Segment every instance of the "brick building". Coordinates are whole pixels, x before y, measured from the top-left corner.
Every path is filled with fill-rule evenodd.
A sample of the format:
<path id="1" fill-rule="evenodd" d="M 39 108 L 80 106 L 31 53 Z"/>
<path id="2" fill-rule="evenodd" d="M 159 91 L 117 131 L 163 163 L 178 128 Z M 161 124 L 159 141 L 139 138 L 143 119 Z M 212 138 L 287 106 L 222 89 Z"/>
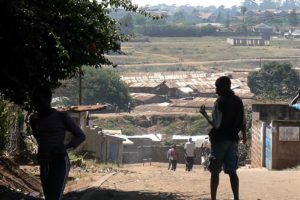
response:
<path id="1" fill-rule="evenodd" d="M 300 165 L 300 126 L 300 111 L 295 110 L 284 104 L 254 104 L 252 107 L 252 136 L 251 159 L 252 167 L 265 167 L 269 169 L 283 169 L 293 167 Z"/>

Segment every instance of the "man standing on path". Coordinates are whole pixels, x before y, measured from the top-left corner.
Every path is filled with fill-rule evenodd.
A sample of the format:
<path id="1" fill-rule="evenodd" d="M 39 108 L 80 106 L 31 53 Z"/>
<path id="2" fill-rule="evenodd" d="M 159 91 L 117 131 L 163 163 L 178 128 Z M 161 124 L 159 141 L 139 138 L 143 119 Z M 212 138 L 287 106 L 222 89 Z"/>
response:
<path id="1" fill-rule="evenodd" d="M 169 148 L 167 152 L 168 166 L 168 170 L 172 169 L 171 168 L 172 163 L 171 154 L 172 148 L 170 148 L 170 150 Z"/>
<path id="2" fill-rule="evenodd" d="M 185 144 L 184 149 L 185 149 L 186 165 L 186 171 L 191 171 L 193 167 L 195 154 L 195 145 L 193 141 L 192 142 L 192 138 L 189 138 L 189 141 Z"/>
<path id="3" fill-rule="evenodd" d="M 172 165 L 171 170 L 176 171 L 177 163 L 178 154 L 176 149 L 176 145 L 174 143 L 173 145 L 170 153 L 171 155 L 171 161 Z"/>
<path id="4" fill-rule="evenodd" d="M 209 169 L 211 173 L 211 181 L 210 185 L 211 191 L 211 199 L 216 200 L 217 190 L 219 182 L 219 174 L 221 171 L 223 165 L 224 172 L 228 174 L 230 178 L 231 187 L 234 195 L 234 200 L 239 200 L 239 180 L 236 171 L 238 167 L 238 149 L 239 133 L 241 130 L 242 136 L 242 140 L 245 145 L 246 141 L 246 127 L 243 104 L 240 98 L 235 95 L 231 88 L 231 80 L 226 76 L 222 76 L 216 80 L 215 84 L 218 97 L 214 105 L 212 113 L 212 119 L 208 116 L 204 105 L 201 105 L 200 112 L 212 126 L 212 129 L 209 134 L 211 142 L 211 151 Z"/>
<path id="5" fill-rule="evenodd" d="M 83 132 L 71 117 L 65 112 L 58 111 L 51 107 L 52 92 L 48 86 L 39 86 L 33 91 L 32 98 L 33 105 L 36 112 L 30 116 L 30 124 L 32 129 L 32 133 L 37 141 L 38 145 L 38 152 L 37 156 L 40 167 L 40 177 L 45 198 L 45 200 L 62 200 L 63 193 L 68 177 L 70 166 L 67 151 L 69 149 L 74 149 L 80 145 L 86 138 Z M 69 131 L 73 136 L 71 141 L 65 145 L 64 142 L 66 131 Z"/>

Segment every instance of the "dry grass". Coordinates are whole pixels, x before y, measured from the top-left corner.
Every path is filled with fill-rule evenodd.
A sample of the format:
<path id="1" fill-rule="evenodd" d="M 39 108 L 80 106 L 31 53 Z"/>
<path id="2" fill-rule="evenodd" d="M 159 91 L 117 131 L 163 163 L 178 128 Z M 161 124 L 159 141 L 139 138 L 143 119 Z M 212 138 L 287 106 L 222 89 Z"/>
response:
<path id="1" fill-rule="evenodd" d="M 178 64 L 181 62 L 192 62 L 229 60 L 244 59 L 290 57 L 299 56 L 300 40 L 272 39 L 271 42 L 271 46 L 256 46 L 251 47 L 233 46 L 227 43 L 225 37 L 210 37 L 188 38 L 179 38 L 174 37 L 170 38 L 150 38 L 150 42 L 127 42 L 122 44 L 122 50 L 127 54 L 120 56 L 111 56 L 111 60 L 120 65 L 129 64 L 161 63 L 170 63 L 170 66 Z M 249 62 L 250 61 L 241 61 L 228 64 L 216 64 L 212 63 L 206 64 L 206 66 L 213 67 L 217 66 L 219 68 L 230 66 L 234 68 L 239 67 L 248 68 L 259 67 L 259 61 Z M 294 58 L 290 60 L 298 66 L 299 60 Z M 148 70 L 151 71 L 158 71 L 156 70 Z"/>

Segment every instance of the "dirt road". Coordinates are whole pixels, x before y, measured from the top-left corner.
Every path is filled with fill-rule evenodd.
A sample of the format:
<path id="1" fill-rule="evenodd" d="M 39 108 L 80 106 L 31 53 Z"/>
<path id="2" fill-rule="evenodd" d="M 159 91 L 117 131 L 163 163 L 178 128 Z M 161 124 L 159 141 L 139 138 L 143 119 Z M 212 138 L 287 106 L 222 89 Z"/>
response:
<path id="1" fill-rule="evenodd" d="M 300 57 L 298 56 L 295 56 L 291 57 L 286 57 L 262 58 L 258 58 L 242 59 L 226 60 L 222 60 L 204 61 L 188 61 L 176 62 L 152 63 L 144 63 L 126 64 L 119 64 L 120 67 L 137 67 L 162 66 L 168 66 L 181 64 L 182 65 L 202 65 L 206 64 L 223 63 L 245 62 L 260 61 L 284 61 L 292 59 L 297 59 Z"/>
<path id="2" fill-rule="evenodd" d="M 192 172 L 186 172 L 183 165 L 179 165 L 177 171 L 173 171 L 167 170 L 167 163 L 154 163 L 150 166 L 147 162 L 144 167 L 142 164 L 129 165 L 125 165 L 120 172 L 116 173 L 104 182 L 103 182 L 98 191 L 90 191 L 84 194 L 81 199 L 86 200 L 95 198 L 99 198 L 105 194 L 103 199 L 120 199 L 124 200 L 135 199 L 167 199 L 205 200 L 209 199 L 209 187 L 210 173 L 206 171 L 200 166 L 196 166 Z M 251 169 L 243 168 L 238 171 L 240 182 L 240 197 L 244 200 L 300 200 L 300 171 L 268 171 L 265 169 Z M 221 200 L 233 199 L 228 176 L 223 173 L 220 176 L 220 183 L 218 193 L 218 199 Z"/>

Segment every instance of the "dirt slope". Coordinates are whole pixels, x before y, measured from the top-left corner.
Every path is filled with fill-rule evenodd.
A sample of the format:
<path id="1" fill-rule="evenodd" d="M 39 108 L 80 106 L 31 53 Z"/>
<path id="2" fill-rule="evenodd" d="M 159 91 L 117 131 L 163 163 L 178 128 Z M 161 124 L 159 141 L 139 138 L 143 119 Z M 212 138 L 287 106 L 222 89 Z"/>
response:
<path id="1" fill-rule="evenodd" d="M 9 158 L 1 157 L 0 160 L 0 192 L 1 200 L 2 200 L 10 199 L 8 200 L 16 199 L 36 199 L 30 196 L 39 196 L 42 192 L 38 178 L 33 175 L 29 173 L 27 173 L 23 170 L 19 168 L 19 166 L 10 159 Z"/>

